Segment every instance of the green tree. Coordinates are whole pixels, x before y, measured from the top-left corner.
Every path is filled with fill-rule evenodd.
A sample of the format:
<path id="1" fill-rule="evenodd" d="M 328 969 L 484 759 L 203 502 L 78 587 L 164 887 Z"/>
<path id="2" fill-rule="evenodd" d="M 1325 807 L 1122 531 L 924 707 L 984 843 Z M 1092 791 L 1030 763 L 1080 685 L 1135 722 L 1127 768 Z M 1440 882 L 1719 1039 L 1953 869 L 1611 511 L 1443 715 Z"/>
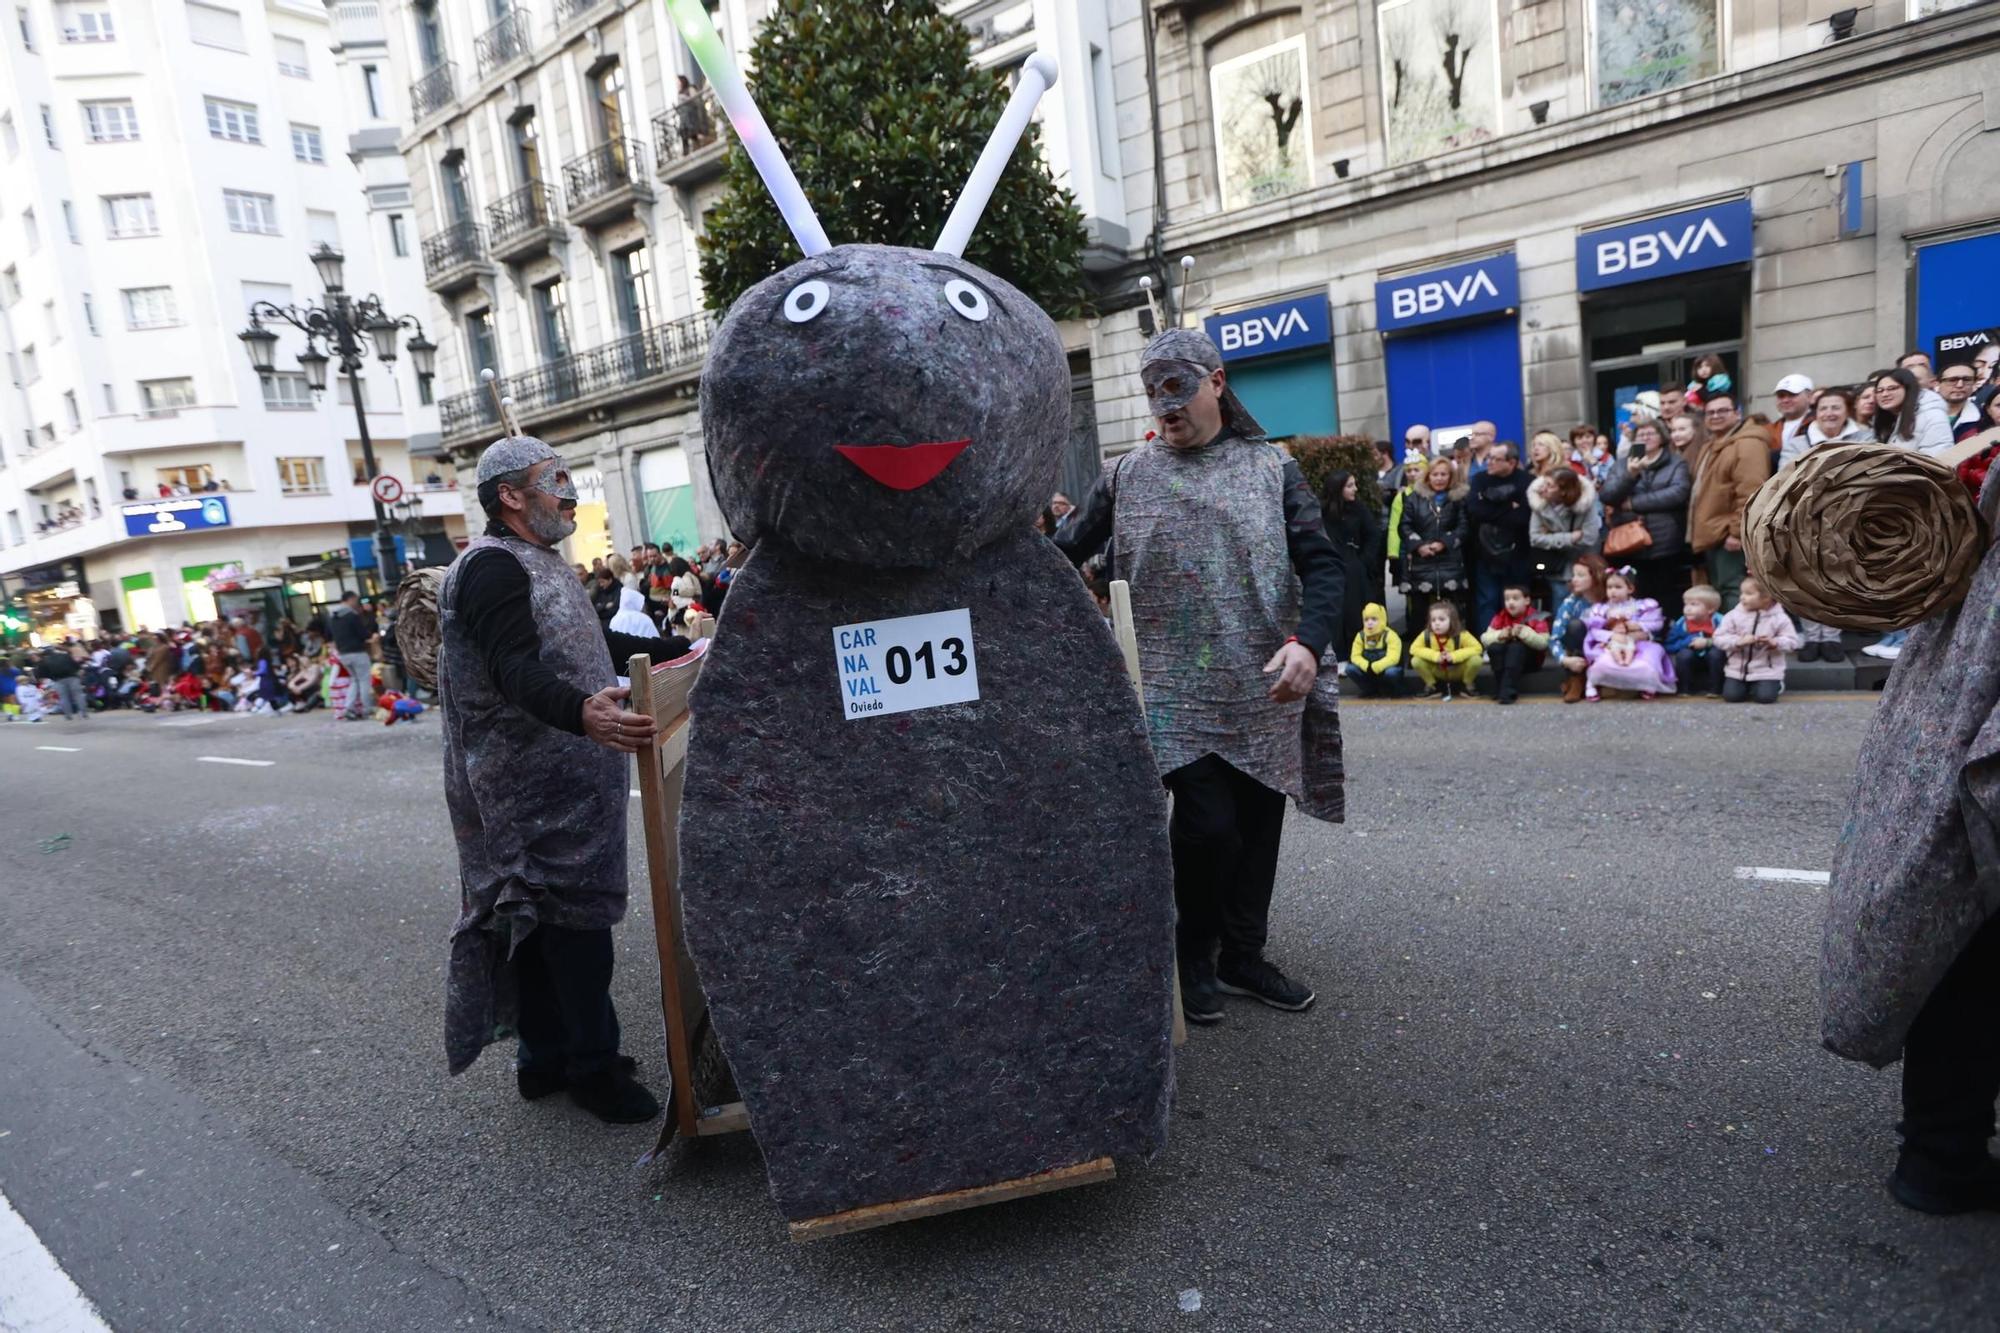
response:
<path id="1" fill-rule="evenodd" d="M 1359 480 L 1358 495 L 1364 506 L 1379 512 L 1383 507 L 1376 476 L 1378 458 L 1369 436 L 1295 436 L 1286 441 L 1285 447 L 1299 463 L 1304 478 L 1316 496 L 1321 495 L 1330 474 L 1337 469 L 1349 471 Z"/>
<path id="2" fill-rule="evenodd" d="M 834 244 L 864 242 L 930 248 L 1009 97 L 1001 75 L 974 67 L 967 31 L 928 0 L 781 0 L 754 40 L 752 92 Z M 1002 175 L 964 258 L 1015 284 L 1057 319 L 1082 314 L 1087 293 L 1080 257 L 1086 239 L 1081 216 L 1069 194 L 1055 185 L 1038 150 L 1039 131 L 1033 125 Z M 719 313 L 746 289 L 799 259 L 796 244 L 742 148 L 731 140 L 724 196 L 707 215 L 699 247 L 707 304 Z"/>

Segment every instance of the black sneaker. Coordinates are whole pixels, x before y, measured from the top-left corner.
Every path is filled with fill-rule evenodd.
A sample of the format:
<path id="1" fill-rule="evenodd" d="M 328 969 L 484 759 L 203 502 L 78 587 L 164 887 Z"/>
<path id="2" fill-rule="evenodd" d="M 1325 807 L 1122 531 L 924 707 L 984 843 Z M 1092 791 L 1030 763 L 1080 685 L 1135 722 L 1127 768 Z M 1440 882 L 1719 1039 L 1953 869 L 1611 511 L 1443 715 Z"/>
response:
<path id="1" fill-rule="evenodd" d="M 1271 1007 L 1294 1012 L 1309 1010 L 1316 998 L 1315 992 L 1286 977 L 1278 967 L 1261 957 L 1240 960 L 1224 959 L 1217 971 L 1216 988 L 1224 993 L 1256 999 Z"/>
<path id="2" fill-rule="evenodd" d="M 662 1106 L 649 1090 L 632 1078 L 628 1072 L 615 1067 L 571 1082 L 568 1090 L 572 1101 L 606 1123 L 619 1124 L 643 1123 L 658 1117 Z"/>
<path id="3" fill-rule="evenodd" d="M 1803 643 L 1796 654 L 1796 660 L 1800 662 L 1817 662 L 1820 658 L 1820 647 L 1817 641 Z"/>
<path id="4" fill-rule="evenodd" d="M 552 1072 L 517 1068 L 517 1087 L 522 1098 L 529 1101 L 537 1100 L 568 1088 L 568 1077 L 561 1071 Z M 629 1076 L 637 1070 L 637 1061 L 629 1055 L 620 1055 L 613 1066 L 617 1071 Z"/>
<path id="5" fill-rule="evenodd" d="M 1182 965 L 1180 972 L 1182 1014 L 1186 1022 L 1199 1025 L 1211 1025 L 1221 1022 L 1225 1015 L 1218 992 L 1214 965 L 1206 960 Z"/>
<path id="6" fill-rule="evenodd" d="M 1893 1198 L 1910 1209 L 1934 1215 L 1955 1215 L 1979 1211 L 2000 1211 L 2000 1161 L 1986 1154 L 1969 1170 L 1955 1169 L 1926 1156 L 1904 1151 L 1887 1183 Z"/>

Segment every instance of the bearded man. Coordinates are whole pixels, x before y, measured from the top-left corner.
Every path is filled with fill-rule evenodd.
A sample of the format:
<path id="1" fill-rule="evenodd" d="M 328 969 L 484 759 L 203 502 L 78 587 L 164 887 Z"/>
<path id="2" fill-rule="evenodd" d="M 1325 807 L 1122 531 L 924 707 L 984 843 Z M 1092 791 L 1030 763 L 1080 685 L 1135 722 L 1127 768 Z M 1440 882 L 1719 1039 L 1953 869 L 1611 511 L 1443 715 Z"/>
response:
<path id="1" fill-rule="evenodd" d="M 510 1033 L 518 1038 L 517 1087 L 530 1101 L 567 1088 L 573 1101 L 609 1123 L 639 1123 L 657 1116 L 661 1104 L 632 1075 L 633 1063 L 619 1055 L 619 1027 L 609 991 L 613 967 L 612 926 L 624 917 L 627 899 L 628 755 L 652 744 L 654 720 L 625 710 L 616 666 L 638 652 L 669 658 L 686 651 L 686 641 L 639 638 L 603 630 L 586 591 L 557 547 L 575 528 L 576 491 L 559 453 L 539 439 L 516 436 L 491 444 L 477 464 L 478 497 L 490 523 L 453 564 L 439 594 L 439 691 L 444 718 L 446 795 L 460 857 L 462 912 L 451 938 L 445 1039 L 452 1074 L 469 1067 L 486 1045 Z"/>
<path id="2" fill-rule="evenodd" d="M 1141 357 L 1140 374 L 1158 436 L 1114 462 L 1055 540 L 1079 565 L 1110 542 L 1115 577 L 1129 582 L 1149 731 L 1160 773 L 1174 798 L 1171 825 L 1183 1013 L 1191 1023 L 1215 1023 L 1224 1017 L 1219 992 L 1243 996 L 1292 1012 L 1310 1008 L 1316 995 L 1264 957 L 1287 795 L 1312 816 L 1338 822 L 1342 812 L 1336 671 L 1321 680 L 1317 668 L 1341 622 L 1344 568 L 1296 460 L 1274 445 L 1227 384 L 1219 351 L 1203 332 L 1172 328 L 1151 339 Z"/>

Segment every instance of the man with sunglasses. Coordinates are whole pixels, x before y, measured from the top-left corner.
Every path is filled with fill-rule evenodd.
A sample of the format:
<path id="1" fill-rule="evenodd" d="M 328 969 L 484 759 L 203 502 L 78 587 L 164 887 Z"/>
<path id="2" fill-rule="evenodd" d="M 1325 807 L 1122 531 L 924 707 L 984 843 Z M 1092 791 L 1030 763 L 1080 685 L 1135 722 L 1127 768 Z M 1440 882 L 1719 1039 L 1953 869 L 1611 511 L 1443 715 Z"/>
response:
<path id="1" fill-rule="evenodd" d="M 511 436 L 488 447 L 477 466 L 478 498 L 490 521 L 449 570 L 439 597 L 439 695 L 444 718 L 446 795 L 459 850 L 462 912 L 451 938 L 445 1039 L 451 1073 L 461 1072 L 504 1031 L 518 1036 L 517 1087 L 530 1101 L 566 1088 L 575 1102 L 609 1123 L 651 1120 L 661 1108 L 619 1053 L 619 1026 L 609 993 L 613 962 L 612 928 L 626 913 L 628 760 L 653 742 L 654 719 L 624 710 L 617 666 L 642 651 L 663 660 L 687 651 L 686 640 L 636 638 L 601 628 L 589 596 L 557 547 L 575 528 L 576 491 L 560 454 L 539 439 Z"/>
<path id="2" fill-rule="evenodd" d="M 1341 804 L 1334 672 L 1320 682 L 1317 667 L 1341 621 L 1344 569 L 1296 461 L 1272 443 L 1228 385 L 1218 349 L 1203 332 L 1172 328 L 1151 339 L 1141 357 L 1140 374 L 1158 436 L 1115 461 L 1056 537 L 1057 543 L 1078 565 L 1110 544 L 1115 577 L 1130 584 L 1148 726 L 1158 768 L 1174 797 L 1171 828 L 1183 1012 L 1191 1023 L 1215 1023 L 1224 1016 L 1218 992 L 1249 997 L 1281 1010 L 1303 1011 L 1315 994 L 1263 957 L 1287 796 L 1313 816 L 1337 821 Z"/>

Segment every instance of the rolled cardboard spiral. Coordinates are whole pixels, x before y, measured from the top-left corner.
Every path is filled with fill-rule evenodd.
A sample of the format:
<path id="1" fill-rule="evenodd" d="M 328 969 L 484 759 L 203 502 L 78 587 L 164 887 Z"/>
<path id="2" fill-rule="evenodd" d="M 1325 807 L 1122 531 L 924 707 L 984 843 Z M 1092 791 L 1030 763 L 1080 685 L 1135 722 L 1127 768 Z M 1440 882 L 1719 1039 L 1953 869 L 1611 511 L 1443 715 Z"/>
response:
<path id="1" fill-rule="evenodd" d="M 434 689 L 437 685 L 437 667 L 441 638 L 437 601 L 446 567 L 426 566 L 405 573 L 397 589 L 395 637 L 406 675 L 423 686 Z"/>
<path id="2" fill-rule="evenodd" d="M 1821 446 L 1764 484 L 1747 504 L 1743 539 L 1748 568 L 1787 611 L 1842 629 L 1884 632 L 1907 628 L 1962 600 L 1989 543 L 1989 529 L 1969 490 L 1950 467 L 1911 449 L 1888 445 Z"/>

